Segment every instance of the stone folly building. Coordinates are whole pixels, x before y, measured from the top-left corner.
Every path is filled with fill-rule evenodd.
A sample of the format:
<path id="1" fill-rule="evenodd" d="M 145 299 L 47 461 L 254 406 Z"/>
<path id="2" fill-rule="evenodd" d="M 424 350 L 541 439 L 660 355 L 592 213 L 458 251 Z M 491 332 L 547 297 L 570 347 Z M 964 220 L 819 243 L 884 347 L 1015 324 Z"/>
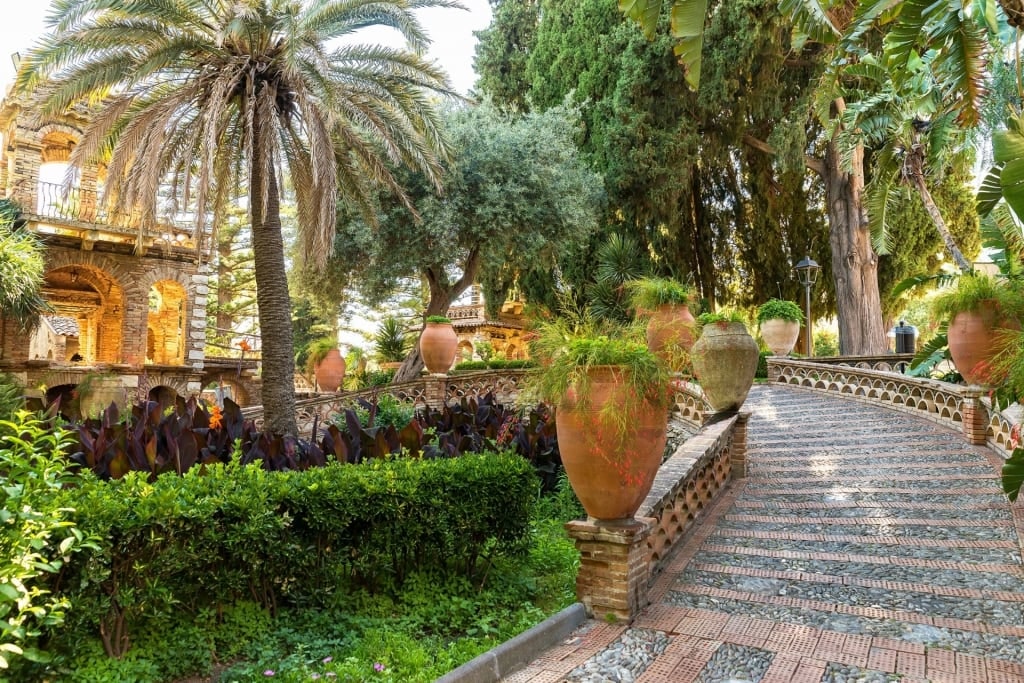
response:
<path id="1" fill-rule="evenodd" d="M 513 294 L 502 305 L 496 317 L 487 316 L 480 285 L 473 285 L 469 293 L 468 301 L 459 302 L 448 309 L 447 315 L 451 320 L 459 340 L 457 361 L 479 360 L 478 348 L 481 342 L 490 343 L 495 359 L 520 360 L 528 358 L 528 348 L 524 338 L 523 303 L 517 295 Z"/>
<path id="2" fill-rule="evenodd" d="M 33 332 L 24 333 L 13 320 L 0 320 L 0 371 L 11 373 L 48 400 L 63 395 L 66 400 L 79 385 L 93 395 L 93 408 L 113 400 L 124 403 L 147 397 L 169 405 L 176 396 L 191 396 L 212 385 L 237 384 L 233 393 L 245 402 L 259 402 L 250 377 L 226 363 L 208 363 L 204 357 L 210 247 L 208 234 L 197 240 L 186 216 L 162 215 L 153 229 L 140 233 L 137 215 L 110 215 L 100 203 L 105 172 L 102 166 L 84 168 L 67 184 L 68 161 L 88 119 L 84 107 L 57 119 L 40 120 L 23 101 L 9 95 L 0 105 L 0 196 L 17 201 L 28 228 L 44 242 L 46 266 L 44 296 L 54 310 Z"/>

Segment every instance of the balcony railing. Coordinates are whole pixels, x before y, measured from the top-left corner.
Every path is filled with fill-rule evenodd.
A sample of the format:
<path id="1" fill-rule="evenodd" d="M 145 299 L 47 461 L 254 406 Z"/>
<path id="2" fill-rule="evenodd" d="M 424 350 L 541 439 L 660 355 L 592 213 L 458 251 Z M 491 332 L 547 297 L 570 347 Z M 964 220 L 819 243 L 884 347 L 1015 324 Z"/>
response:
<path id="1" fill-rule="evenodd" d="M 109 211 L 100 201 L 96 190 L 79 188 L 68 188 L 62 184 L 39 182 L 35 188 L 36 194 L 34 199 L 23 189 L 15 192 L 15 199 L 25 207 L 25 213 L 41 222 L 51 222 L 63 229 L 81 230 L 86 229 L 123 236 L 137 236 L 141 217 L 138 211 L 130 213 Z M 170 217 L 160 217 L 156 226 L 146 231 L 146 237 L 155 241 L 162 241 L 170 246 L 195 247 L 192 236 L 194 224 L 183 216 Z M 209 236 L 209 226 L 204 233 Z"/>

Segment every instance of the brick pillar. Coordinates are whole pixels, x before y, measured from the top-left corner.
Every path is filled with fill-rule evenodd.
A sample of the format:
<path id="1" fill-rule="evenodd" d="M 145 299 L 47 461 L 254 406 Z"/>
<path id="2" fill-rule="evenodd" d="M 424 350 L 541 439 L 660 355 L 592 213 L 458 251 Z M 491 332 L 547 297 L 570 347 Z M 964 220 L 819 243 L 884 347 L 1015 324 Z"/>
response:
<path id="1" fill-rule="evenodd" d="M 961 405 L 962 425 L 965 438 L 973 445 L 985 445 L 989 419 L 988 410 L 981 400 L 982 391 L 968 390 L 965 394 Z"/>
<path id="2" fill-rule="evenodd" d="M 747 446 L 747 428 L 749 419 L 751 415 L 751 411 L 740 411 L 737 415 L 736 422 L 733 431 L 729 453 L 731 464 L 731 477 L 735 479 L 746 477 L 747 470 L 746 466 Z"/>
<path id="3" fill-rule="evenodd" d="M 577 579 L 577 597 L 585 606 L 589 615 L 600 619 L 609 615 L 630 622 L 647 603 L 647 592 L 650 575 L 649 554 L 645 542 L 658 520 L 651 518 L 639 518 L 618 522 L 606 522 L 594 520 L 568 522 L 565 526 L 581 555 L 580 567 Z"/>
<path id="4" fill-rule="evenodd" d="M 423 377 L 424 387 L 424 398 L 427 405 L 435 409 L 442 409 L 446 402 L 446 395 L 448 379 L 447 375 L 428 375 Z"/>
<path id="5" fill-rule="evenodd" d="M 774 383 L 778 381 L 782 373 L 781 366 L 773 362 L 773 357 L 769 355 L 766 360 L 768 371 L 768 378 L 769 382 Z"/>

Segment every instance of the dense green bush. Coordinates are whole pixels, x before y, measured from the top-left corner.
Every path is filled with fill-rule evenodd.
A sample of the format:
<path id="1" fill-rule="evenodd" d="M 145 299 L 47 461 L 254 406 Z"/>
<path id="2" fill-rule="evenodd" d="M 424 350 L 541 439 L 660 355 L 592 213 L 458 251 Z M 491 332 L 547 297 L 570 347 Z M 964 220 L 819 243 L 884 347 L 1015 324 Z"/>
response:
<path id="1" fill-rule="evenodd" d="M 82 553 L 66 566 L 58 597 L 75 605 L 68 618 L 77 631 L 100 633 L 107 655 L 122 656 L 131 645 L 131 635 L 144 621 L 181 619 L 185 615 L 223 609 L 242 600 L 253 600 L 273 614 L 284 604 L 321 602 L 340 590 L 391 591 L 396 590 L 414 569 L 471 578 L 496 556 L 522 554 L 529 531 L 529 518 L 538 485 L 529 463 L 517 456 L 485 454 L 452 459 L 380 461 L 357 467 L 334 465 L 290 472 L 271 472 L 252 466 L 218 464 L 148 481 L 143 473 L 131 473 L 120 480 L 102 481 L 84 473 L 80 486 L 63 491 L 63 503 L 77 511 L 71 517 L 83 531 L 101 539 L 94 550 Z"/>
<path id="2" fill-rule="evenodd" d="M 492 359 L 486 361 L 482 360 L 478 361 L 464 361 L 455 365 L 453 372 L 461 372 L 476 371 L 488 369 L 525 369 L 536 367 L 536 362 L 528 359 L 524 360 L 519 359 L 515 360 L 497 359 Z"/>
<path id="3" fill-rule="evenodd" d="M 23 412 L 10 421 L 0 421 L 0 470 L 4 483 L 0 490 L 0 586 L 0 669 L 18 668 L 26 663 L 20 658 L 33 662 L 47 662 L 51 655 L 38 647 L 40 638 L 48 631 L 61 626 L 70 603 L 66 596 L 48 589 L 77 551 L 94 546 L 93 541 L 76 526 L 73 520 L 76 511 L 60 501 L 61 490 L 74 479 L 67 471 L 62 455 L 70 440 L 70 433 Z"/>

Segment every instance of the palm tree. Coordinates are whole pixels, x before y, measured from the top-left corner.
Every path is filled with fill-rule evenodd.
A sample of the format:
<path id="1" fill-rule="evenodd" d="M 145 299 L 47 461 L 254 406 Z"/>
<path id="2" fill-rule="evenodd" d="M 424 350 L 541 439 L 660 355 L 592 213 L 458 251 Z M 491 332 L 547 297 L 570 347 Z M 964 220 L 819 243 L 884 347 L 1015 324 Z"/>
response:
<path id="1" fill-rule="evenodd" d="M 40 293 L 44 282 L 45 263 L 42 246 L 35 236 L 17 227 L 20 210 L 12 200 L 2 199 L 0 203 L 0 317 L 7 317 L 15 321 L 22 330 L 30 330 L 38 324 L 40 315 L 51 310 Z"/>
<path id="2" fill-rule="evenodd" d="M 458 7 L 446 0 L 55 0 L 49 20 L 51 31 L 22 62 L 16 86 L 23 92 L 36 92 L 44 115 L 58 114 L 84 101 L 94 106 L 92 119 L 70 161 L 76 166 L 104 160 L 108 169 L 103 200 L 114 210 L 134 210 L 143 217 L 142 231 L 155 222 L 158 190 L 166 191 L 196 215 L 197 240 L 208 221 L 217 226 L 232 188 L 248 187 L 263 362 L 263 399 L 266 429 L 277 434 L 295 434 L 293 344 L 279 204 L 282 179 L 277 169 L 287 167 L 295 190 L 302 257 L 311 265 L 323 264 L 332 248 L 337 200 L 355 202 L 370 217 L 370 193 L 379 182 L 405 198 L 388 166 L 401 163 L 422 172 L 438 190 L 445 145 L 429 93 L 451 94 L 444 72 L 419 56 L 428 41 L 412 10 L 423 7 Z M 409 50 L 355 43 L 353 33 L 370 25 L 393 27 L 405 37 Z"/>

